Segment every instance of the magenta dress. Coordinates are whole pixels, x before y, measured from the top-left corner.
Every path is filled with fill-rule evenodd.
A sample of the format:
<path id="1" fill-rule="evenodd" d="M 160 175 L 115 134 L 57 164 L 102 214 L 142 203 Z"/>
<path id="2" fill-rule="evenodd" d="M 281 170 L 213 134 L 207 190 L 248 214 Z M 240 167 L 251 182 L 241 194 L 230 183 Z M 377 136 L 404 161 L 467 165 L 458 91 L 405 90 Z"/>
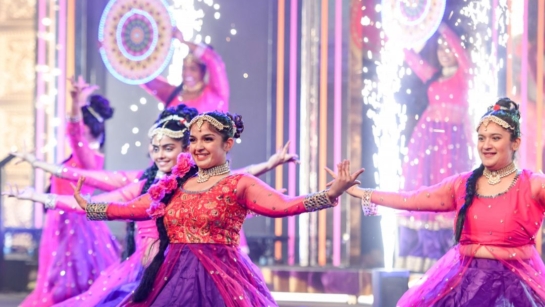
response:
<path id="1" fill-rule="evenodd" d="M 450 176 L 466 171 L 472 167 L 472 158 L 469 152 L 471 148 L 471 129 L 467 103 L 469 70 L 470 64 L 465 52 L 458 38 L 448 27 L 440 28 L 440 32 L 446 40 L 453 53 L 457 56 L 458 68 L 453 76 L 447 79 L 438 79 L 429 83 L 428 94 L 429 105 L 423 113 L 414 129 L 408 144 L 408 153 L 403 165 L 403 174 L 405 179 L 404 190 L 408 191 L 415 190 L 422 186 L 431 186 Z M 396 262 L 396 267 L 403 267 L 415 271 L 426 270 L 453 245 L 453 237 L 452 226 L 454 214 L 450 213 L 435 214 L 431 213 L 401 213 L 399 217 L 400 231 L 398 258 Z M 419 78 L 426 82 L 433 78 L 437 70 L 414 52 L 406 51 L 405 56 L 407 63 Z"/>
<path id="2" fill-rule="evenodd" d="M 196 49 L 193 53 L 206 67 L 207 77 L 207 81 L 201 94 L 199 97 L 191 100 L 182 100 L 180 95 L 176 95 L 171 101 L 167 102 L 177 87 L 169 84 L 164 78 L 158 77 L 142 86 L 146 91 L 170 107 L 182 104 L 195 108 L 202 113 L 210 111 L 228 111 L 229 103 L 229 85 L 224 62 L 219 55 L 212 49 L 203 45 L 198 45 Z"/>
<path id="3" fill-rule="evenodd" d="M 26 297 L 20 306 L 36 306 L 47 307 L 81 293 L 85 292 L 103 270 L 119 259 L 119 246 L 105 223 L 92 223 L 87 220 L 84 215 L 60 210 L 48 210 L 45 216 L 45 220 L 40 243 L 37 281 L 34 291 Z M 69 123 L 67 129 L 72 150 L 72 156 L 66 161 L 64 165 L 93 169 L 102 169 L 104 159 L 103 156 L 90 149 L 83 135 L 83 123 L 78 123 Z M 51 180 L 51 192 L 60 195 L 73 195 L 73 190 L 69 181 L 54 176 Z M 93 189 L 85 187 L 81 193 L 92 193 Z"/>

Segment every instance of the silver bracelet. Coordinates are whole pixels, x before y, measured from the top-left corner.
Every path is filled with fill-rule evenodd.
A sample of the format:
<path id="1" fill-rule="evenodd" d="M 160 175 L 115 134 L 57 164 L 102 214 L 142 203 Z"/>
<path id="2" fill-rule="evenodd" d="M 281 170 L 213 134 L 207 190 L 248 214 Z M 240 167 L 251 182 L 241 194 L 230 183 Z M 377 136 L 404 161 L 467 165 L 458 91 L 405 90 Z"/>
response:
<path id="1" fill-rule="evenodd" d="M 364 189 L 364 191 L 362 197 L 362 209 L 365 216 L 372 216 L 377 215 L 377 205 L 371 202 L 372 193 L 375 191 L 372 189 Z"/>
<path id="2" fill-rule="evenodd" d="M 57 195 L 55 194 L 47 194 L 46 196 L 46 200 L 44 203 L 44 207 L 47 209 L 55 209 L 56 205 Z"/>

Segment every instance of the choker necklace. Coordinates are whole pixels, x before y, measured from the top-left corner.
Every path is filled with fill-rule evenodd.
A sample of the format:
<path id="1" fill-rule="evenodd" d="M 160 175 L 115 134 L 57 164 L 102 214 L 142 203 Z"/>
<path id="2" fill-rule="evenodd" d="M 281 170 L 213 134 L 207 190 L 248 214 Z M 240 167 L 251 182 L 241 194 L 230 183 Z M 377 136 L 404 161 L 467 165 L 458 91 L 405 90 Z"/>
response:
<path id="1" fill-rule="evenodd" d="M 483 175 L 487 178 L 490 185 L 494 185 L 500 183 L 501 179 L 502 178 L 507 176 L 517 171 L 515 164 L 512 161 L 509 165 L 503 168 L 496 171 L 490 171 L 489 169 L 485 168 Z"/>
<path id="2" fill-rule="evenodd" d="M 197 183 L 202 183 L 208 181 L 210 177 L 217 176 L 229 173 L 230 171 L 229 162 L 224 162 L 226 163 L 207 169 L 203 169 L 199 168 L 198 173 Z"/>

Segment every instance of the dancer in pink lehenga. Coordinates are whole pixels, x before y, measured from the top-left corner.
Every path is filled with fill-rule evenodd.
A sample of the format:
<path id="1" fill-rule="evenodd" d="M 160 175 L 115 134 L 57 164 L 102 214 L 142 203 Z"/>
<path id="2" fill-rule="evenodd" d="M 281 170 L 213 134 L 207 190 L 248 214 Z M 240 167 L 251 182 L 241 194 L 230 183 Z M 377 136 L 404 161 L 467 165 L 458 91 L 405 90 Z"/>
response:
<path id="1" fill-rule="evenodd" d="M 183 104 L 176 107 L 165 110 L 150 130 L 150 136 L 152 148 L 150 155 L 155 163 L 145 171 L 114 172 L 91 170 L 84 170 L 61 166 L 59 171 L 59 166 L 52 164 L 36 161 L 33 166 L 55 173 L 62 178 L 73 180 L 83 176 L 87 178 L 86 184 L 103 190 L 112 192 L 93 197 L 93 201 L 130 201 L 147 192 L 151 184 L 165 174 L 169 174 L 176 162 L 176 157 L 183 151 L 187 150 L 189 143 L 189 134 L 184 123 L 188 123 L 197 113 L 196 109 L 188 108 Z M 54 306 L 114 306 L 131 293 L 137 286 L 144 267 L 155 254 L 154 243 L 159 240 L 154 221 L 141 221 L 136 223 L 137 234 L 127 234 L 127 258 L 105 270 L 88 291 Z M 30 188 L 14 196 L 23 199 L 27 199 L 37 202 L 45 202 L 51 199 L 55 209 L 85 214 L 79 207 L 72 196 L 61 196 L 53 194 L 34 193 Z M 297 155 L 287 154 L 287 145 L 282 150 L 271 156 L 267 162 L 250 166 L 234 172 L 259 175 L 285 163 L 292 162 L 297 162 Z M 23 159 L 30 160 L 34 158 L 30 153 L 15 153 Z M 113 191 L 116 187 L 121 189 Z M 136 240 L 136 248 L 133 247 Z"/>
<path id="2" fill-rule="evenodd" d="M 22 302 L 21 306 L 35 306 L 46 307 L 86 291 L 103 270 L 119 259 L 119 248 L 118 244 L 105 223 L 91 223 L 79 214 L 57 210 L 47 210 L 40 243 L 37 281 L 34 291 Z M 87 85 L 80 76 L 77 82 L 72 79 L 72 106 L 67 131 L 72 154 L 62 165 L 90 169 L 102 169 L 104 157 L 99 151 L 103 144 L 105 130 L 104 121 L 110 118 L 113 114 L 113 110 L 110 106 L 108 100 L 101 96 L 90 94 L 98 87 Z M 51 193 L 62 195 L 69 195 L 74 193 L 69 181 L 56 177 L 51 177 Z M 85 187 L 85 193 L 91 193 L 92 189 Z"/>
<path id="3" fill-rule="evenodd" d="M 469 150 L 472 144 L 470 136 L 470 124 L 467 99 L 470 62 L 458 37 L 446 24 L 441 24 L 439 31 L 440 37 L 437 43 L 437 54 L 440 70 L 434 67 L 412 51 L 405 51 L 406 62 L 420 79 L 427 85 L 428 106 L 421 116 L 411 135 L 408 145 L 408 154 L 403 166 L 403 174 L 405 178 L 404 190 L 414 190 L 421 186 L 433 185 L 448 177 L 471 168 L 472 160 Z M 455 215 L 448 213 L 437 214 L 429 213 L 402 213 L 399 218 L 400 228 L 399 250 L 396 267 L 409 269 L 416 272 L 425 271 L 451 247 L 453 236 L 451 226 Z"/>
<path id="4" fill-rule="evenodd" d="M 545 175 L 527 170 L 519 170 L 514 163 L 515 156 L 521 145 L 520 114 L 517 104 L 507 98 L 502 98 L 484 114 L 477 128 L 478 136 L 478 148 L 481 165 L 472 171 L 448 177 L 437 184 L 429 187 L 424 186 L 415 191 L 395 193 L 356 188 L 346 191 L 352 196 L 360 198 L 365 212 L 373 212 L 375 204 L 403 210 L 443 212 L 456 212 L 455 235 L 455 245 L 411 288 L 405 293 L 396 306 L 402 307 L 421 306 L 446 307 L 491 307 L 506 306 L 529 307 L 545 307 L 545 266 L 535 247 L 535 237 L 540 228 L 545 212 Z"/>

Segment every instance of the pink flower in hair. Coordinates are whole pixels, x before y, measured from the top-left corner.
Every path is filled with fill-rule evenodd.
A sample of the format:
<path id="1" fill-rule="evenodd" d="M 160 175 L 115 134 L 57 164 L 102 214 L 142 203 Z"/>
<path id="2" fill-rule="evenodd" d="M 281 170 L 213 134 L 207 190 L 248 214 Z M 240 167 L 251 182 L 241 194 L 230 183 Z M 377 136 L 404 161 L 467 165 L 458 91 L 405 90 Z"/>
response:
<path id="1" fill-rule="evenodd" d="M 165 193 L 169 193 L 177 189 L 178 187 L 178 183 L 175 176 L 167 176 L 160 180 L 159 184 L 165 191 Z"/>
<path id="2" fill-rule="evenodd" d="M 172 168 L 172 174 L 178 177 L 183 177 L 190 169 L 194 164 L 190 154 L 188 153 L 180 153 L 177 158 L 177 165 Z"/>
<path id="3" fill-rule="evenodd" d="M 150 206 L 146 211 L 147 212 L 151 219 L 156 220 L 156 219 L 164 216 L 166 207 L 164 203 L 160 202 L 153 202 Z"/>
<path id="4" fill-rule="evenodd" d="M 493 110 L 496 111 L 497 111 L 501 109 L 500 105 L 496 105 L 498 104 L 494 105 Z"/>
<path id="5" fill-rule="evenodd" d="M 164 187 L 163 187 L 159 184 L 154 184 L 149 188 L 148 193 L 150 195 L 151 199 L 155 201 L 159 201 L 163 199 L 165 195 L 165 192 Z"/>

